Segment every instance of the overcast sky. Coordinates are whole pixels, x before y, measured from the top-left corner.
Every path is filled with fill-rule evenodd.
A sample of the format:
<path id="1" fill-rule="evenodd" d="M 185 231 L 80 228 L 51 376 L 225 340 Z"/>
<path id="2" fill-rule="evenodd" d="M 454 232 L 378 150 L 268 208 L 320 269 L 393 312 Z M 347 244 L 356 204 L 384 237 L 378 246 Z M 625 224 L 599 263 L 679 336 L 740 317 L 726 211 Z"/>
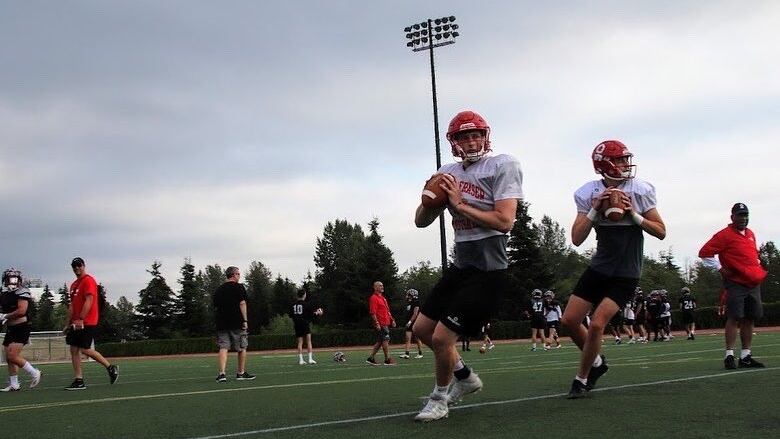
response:
<path id="1" fill-rule="evenodd" d="M 68 261 L 76 255 L 86 258 L 88 270 L 108 287 L 111 302 L 125 294 L 134 302 L 149 278 L 145 270 L 158 259 L 173 289 L 185 256 L 199 268 L 209 264 L 246 266 L 252 259 L 297 282 L 314 269 L 314 245 L 326 222 L 339 218 L 366 225 L 374 216 L 402 271 L 422 260 L 439 261 L 438 228 L 415 229 L 412 220 L 422 184 L 435 169 L 429 62 L 426 53 L 412 53 L 405 45 L 404 26 L 430 18 L 455 14 L 461 31 L 457 43 L 435 51 L 441 132 L 454 114 L 466 108 L 480 112 L 491 125 L 494 151 L 516 155 L 522 164 L 530 212 L 537 221 L 546 213 L 568 230 L 575 215 L 573 190 L 595 176 L 589 157 L 593 147 L 603 139 L 622 139 L 634 153 L 639 176 L 655 184 L 668 235 L 663 242 L 647 236 L 645 248 L 650 255 L 672 247 L 680 265 L 694 261 L 700 245 L 728 222 L 730 205 L 740 200 L 751 208 L 751 225 L 760 242 L 780 239 L 778 162 L 780 129 L 780 2 L 684 1 L 541 2 L 535 1 L 402 1 L 384 2 L 346 1 L 137 1 L 0 1 L 0 267 L 16 266 L 54 286 L 73 280 Z M 443 138 L 443 161 L 452 160 Z M 580 249 L 596 245 L 592 236 Z"/>

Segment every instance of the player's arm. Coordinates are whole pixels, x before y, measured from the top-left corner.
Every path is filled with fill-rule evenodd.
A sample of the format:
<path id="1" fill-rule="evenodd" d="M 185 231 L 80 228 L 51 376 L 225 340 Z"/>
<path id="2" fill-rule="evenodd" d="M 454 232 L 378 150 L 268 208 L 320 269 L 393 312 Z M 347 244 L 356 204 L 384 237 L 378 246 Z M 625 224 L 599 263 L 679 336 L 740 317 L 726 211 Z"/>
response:
<path id="1" fill-rule="evenodd" d="M 439 208 L 427 208 L 421 204 L 418 207 L 415 213 L 415 225 L 419 228 L 424 228 L 431 224 L 437 218 L 440 216 L 446 207 L 446 205 Z"/>
<path id="2" fill-rule="evenodd" d="M 665 225 L 661 217 L 656 208 L 653 208 L 641 214 L 635 212 L 629 203 L 625 213 L 630 216 L 636 224 L 640 226 L 644 231 L 660 240 L 664 239 L 666 235 L 666 230 Z"/>
<path id="3" fill-rule="evenodd" d="M 244 330 L 248 330 L 247 305 L 246 300 L 241 300 L 239 303 L 239 307 L 242 317 L 243 322 L 242 323 L 242 329 Z"/>
<path id="4" fill-rule="evenodd" d="M 572 242 L 575 246 L 581 245 L 587 238 L 595 222 L 597 216 L 601 211 L 610 196 L 611 190 L 605 190 L 597 197 L 591 200 L 589 212 L 578 211 L 577 215 L 572 226 L 571 234 Z M 578 209 L 582 208 L 582 200 L 577 200 Z M 584 205 L 587 206 L 587 201 L 584 201 Z"/>
<path id="5" fill-rule="evenodd" d="M 448 203 L 462 215 L 475 222 L 481 225 L 504 233 L 508 233 L 514 224 L 518 200 L 514 198 L 499 200 L 495 201 L 494 210 L 486 211 L 477 208 L 468 204 L 463 198 L 458 184 L 456 180 L 452 175 L 444 174 L 442 181 L 442 186 L 448 196 Z"/>

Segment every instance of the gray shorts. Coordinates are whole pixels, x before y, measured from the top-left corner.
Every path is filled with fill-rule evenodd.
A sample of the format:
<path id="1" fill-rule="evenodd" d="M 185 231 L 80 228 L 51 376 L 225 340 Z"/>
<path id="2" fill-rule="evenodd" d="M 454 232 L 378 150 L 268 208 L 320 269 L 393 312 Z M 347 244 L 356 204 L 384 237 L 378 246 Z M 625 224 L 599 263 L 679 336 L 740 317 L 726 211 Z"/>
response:
<path id="1" fill-rule="evenodd" d="M 222 331 L 217 331 L 217 345 L 219 349 L 226 349 L 234 351 L 239 351 L 246 350 L 248 346 L 248 335 L 246 331 L 242 330 L 226 330 Z"/>
<path id="2" fill-rule="evenodd" d="M 728 318 L 737 319 L 747 318 L 755 321 L 759 319 L 763 316 L 763 309 L 761 297 L 760 286 L 752 287 L 748 287 L 732 282 L 726 280 L 723 285 L 727 291 L 726 312 Z"/>

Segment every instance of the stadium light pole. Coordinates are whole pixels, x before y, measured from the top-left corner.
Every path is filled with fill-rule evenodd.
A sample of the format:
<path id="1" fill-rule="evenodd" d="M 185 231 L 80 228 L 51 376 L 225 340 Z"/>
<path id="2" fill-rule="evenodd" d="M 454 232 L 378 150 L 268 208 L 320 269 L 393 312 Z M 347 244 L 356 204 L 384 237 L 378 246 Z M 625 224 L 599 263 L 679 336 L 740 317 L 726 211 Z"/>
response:
<path id="1" fill-rule="evenodd" d="M 436 164 L 436 171 L 441 167 L 441 158 L 437 100 L 434 55 L 434 48 L 454 44 L 459 34 L 455 15 L 433 19 L 428 19 L 422 22 L 413 24 L 403 29 L 407 40 L 406 46 L 417 52 L 428 50 L 430 62 L 435 140 Z M 439 217 L 440 238 L 441 244 L 442 271 L 447 268 L 447 250 L 444 211 Z"/>

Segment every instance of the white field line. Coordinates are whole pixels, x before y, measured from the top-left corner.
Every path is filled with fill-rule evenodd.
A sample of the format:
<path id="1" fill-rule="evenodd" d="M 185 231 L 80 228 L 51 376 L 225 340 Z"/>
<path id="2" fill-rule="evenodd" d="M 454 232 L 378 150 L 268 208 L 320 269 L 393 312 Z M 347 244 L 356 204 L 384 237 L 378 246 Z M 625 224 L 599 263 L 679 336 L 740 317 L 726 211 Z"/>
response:
<path id="1" fill-rule="evenodd" d="M 349 424 L 370 421 L 410 416 L 415 415 L 417 411 L 403 412 L 367 417 L 353 418 L 272 428 L 218 435 L 197 437 L 191 439 L 218 439 L 263 434 L 325 426 Z M 750 369 L 689 377 L 623 385 L 600 388 L 591 391 L 600 392 L 627 389 L 631 388 L 651 386 L 729 376 L 740 374 L 753 373 L 778 370 L 780 367 L 759 369 Z M 503 405 L 539 400 L 565 397 L 567 393 L 556 393 L 515 399 L 468 404 L 451 407 L 450 410 L 460 410 L 479 407 Z"/>

